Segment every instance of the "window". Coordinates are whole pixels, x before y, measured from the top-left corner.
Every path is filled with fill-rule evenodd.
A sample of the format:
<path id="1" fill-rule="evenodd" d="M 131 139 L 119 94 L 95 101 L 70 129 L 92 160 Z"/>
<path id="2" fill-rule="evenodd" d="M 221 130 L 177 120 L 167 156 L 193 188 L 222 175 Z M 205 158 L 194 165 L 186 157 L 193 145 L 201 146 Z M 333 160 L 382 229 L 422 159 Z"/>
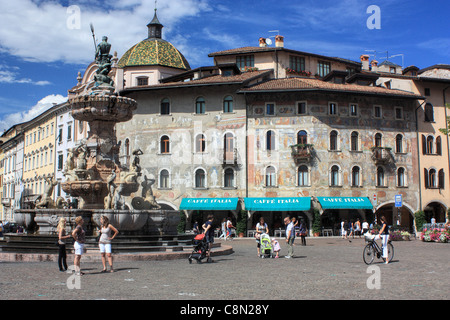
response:
<path id="1" fill-rule="evenodd" d="M 169 174 L 168 170 L 164 169 L 160 171 L 160 188 L 164 188 L 165 189 L 170 188 L 169 179 Z"/>
<path id="2" fill-rule="evenodd" d="M 165 135 L 166 136 L 162 136 L 160 140 L 160 153 L 165 154 L 170 153 L 170 141 L 169 137 Z"/>
<path id="3" fill-rule="evenodd" d="M 165 98 L 161 100 L 160 107 L 160 114 L 163 115 L 169 115 L 171 111 L 170 110 L 170 100 L 167 98 Z"/>
<path id="4" fill-rule="evenodd" d="M 352 117 L 358 116 L 358 105 L 356 104 L 350 104 L 350 113 L 349 111 L 350 116 L 354 116 Z"/>
<path id="5" fill-rule="evenodd" d="M 58 170 L 62 170 L 63 168 L 63 154 L 58 154 Z M 33 159 L 34 161 L 34 158 Z"/>
<path id="6" fill-rule="evenodd" d="M 376 133 L 378 134 L 375 134 L 375 147 L 382 147 L 382 135 L 380 133 Z"/>
<path id="7" fill-rule="evenodd" d="M 400 187 L 404 187 L 406 186 L 406 182 L 405 169 L 403 167 L 399 167 L 397 171 L 397 186 Z"/>
<path id="8" fill-rule="evenodd" d="M 71 140 L 72 138 L 72 125 L 70 124 L 68 124 L 67 131 L 67 140 Z"/>
<path id="9" fill-rule="evenodd" d="M 298 132 L 297 137 L 297 144 L 307 144 L 308 142 L 307 132 L 303 130 L 302 130 Z"/>
<path id="10" fill-rule="evenodd" d="M 396 153 L 403 153 L 403 136 L 400 134 L 399 133 L 396 137 Z"/>
<path id="11" fill-rule="evenodd" d="M 424 91 L 424 95 L 426 96 L 430 96 L 431 94 L 430 88 L 425 88 Z"/>
<path id="12" fill-rule="evenodd" d="M 233 97 L 231 96 L 226 96 L 223 101 L 223 112 L 225 113 L 229 113 L 233 112 Z"/>
<path id="13" fill-rule="evenodd" d="M 395 119 L 398 120 L 403 120 L 403 109 L 400 107 L 396 107 L 395 110 Z"/>
<path id="14" fill-rule="evenodd" d="M 390 67 L 390 73 L 395 74 L 396 72 L 396 68 L 394 67 Z"/>
<path id="15" fill-rule="evenodd" d="M 137 82 L 137 86 L 144 86 L 148 85 L 148 77 L 138 77 L 136 78 Z"/>
<path id="16" fill-rule="evenodd" d="M 196 104 L 195 113 L 198 114 L 204 114 L 206 113 L 206 109 L 205 100 L 203 97 L 199 97 L 198 99 L 197 97 Z"/>
<path id="17" fill-rule="evenodd" d="M 337 103 L 331 102 L 329 103 L 328 114 L 331 115 L 337 115 Z"/>
<path id="18" fill-rule="evenodd" d="M 424 121 L 427 122 L 434 122 L 434 114 L 433 105 L 429 103 L 427 103 L 425 107 L 425 117 Z"/>
<path id="19" fill-rule="evenodd" d="M 292 69 L 298 72 L 306 70 L 305 69 L 305 59 L 304 57 L 290 56 L 290 69 Z"/>
<path id="20" fill-rule="evenodd" d="M 384 170 L 382 167 L 378 167 L 377 170 L 377 174 L 376 179 L 378 188 L 379 187 L 383 187 L 384 185 L 384 181 L 385 177 Z"/>
<path id="21" fill-rule="evenodd" d="M 337 165 L 333 165 L 335 166 L 332 166 L 330 174 L 330 186 L 339 186 L 340 181 L 339 176 L 339 172 L 340 170 L 338 166 Z"/>
<path id="22" fill-rule="evenodd" d="M 273 103 L 267 103 L 266 106 L 266 115 L 275 115 L 275 104 Z"/>
<path id="23" fill-rule="evenodd" d="M 224 157 L 225 163 L 234 163 L 235 161 L 234 141 L 234 135 L 231 133 L 226 133 L 224 136 Z"/>
<path id="24" fill-rule="evenodd" d="M 297 114 L 302 115 L 302 114 L 306 114 L 307 112 L 306 108 L 307 106 L 306 102 L 297 102 Z"/>
<path id="25" fill-rule="evenodd" d="M 57 139 L 60 144 L 62 141 L 63 132 L 63 128 L 61 126 L 58 131 L 58 137 Z"/>
<path id="26" fill-rule="evenodd" d="M 200 134 L 196 136 L 195 145 L 195 150 L 197 153 L 201 153 L 205 152 L 206 148 L 206 139 L 204 135 L 202 134 Z"/>
<path id="27" fill-rule="evenodd" d="M 380 119 L 381 117 L 382 119 L 382 107 L 380 106 L 374 106 L 374 118 Z"/>
<path id="28" fill-rule="evenodd" d="M 309 176 L 308 167 L 304 165 L 303 165 L 298 168 L 298 186 L 308 186 L 309 184 Z"/>
<path id="29" fill-rule="evenodd" d="M 440 136 L 436 138 L 436 154 L 438 155 L 442 155 L 442 145 L 441 138 Z"/>
<path id="30" fill-rule="evenodd" d="M 275 132 L 271 130 L 268 130 L 266 134 L 266 151 L 275 150 Z"/>
<path id="31" fill-rule="evenodd" d="M 330 72 L 331 68 L 331 67 L 330 63 L 321 61 L 318 61 L 317 68 L 317 73 L 320 77 L 324 77 L 325 76 Z"/>
<path id="32" fill-rule="evenodd" d="M 276 172 L 274 167 L 272 166 L 270 166 L 266 168 L 266 187 L 275 187 L 276 185 Z"/>
<path id="33" fill-rule="evenodd" d="M 427 150 L 427 154 L 433 154 L 434 148 L 433 149 L 434 141 L 434 137 L 432 136 L 428 136 L 426 142 Z"/>
<path id="34" fill-rule="evenodd" d="M 432 188 L 436 188 L 437 184 L 436 170 L 434 169 L 430 169 L 429 172 L 429 187 Z"/>
<path id="35" fill-rule="evenodd" d="M 231 188 L 235 187 L 235 185 L 234 170 L 231 168 L 227 168 L 224 173 L 224 187 L 227 188 Z"/>
<path id="36" fill-rule="evenodd" d="M 236 64 L 238 68 L 242 71 L 244 71 L 245 67 L 254 67 L 254 56 L 252 55 L 246 55 L 244 56 L 237 56 L 236 59 Z"/>
<path id="37" fill-rule="evenodd" d="M 195 188 L 205 188 L 206 186 L 206 178 L 205 171 L 202 169 L 197 169 L 195 173 Z"/>
<path id="38" fill-rule="evenodd" d="M 359 151 L 359 136 L 358 132 L 355 131 L 351 133 L 351 151 Z"/>
<path id="39" fill-rule="evenodd" d="M 359 187 L 360 185 L 360 168 L 358 166 L 354 166 L 352 169 L 351 184 L 352 187 Z"/>
<path id="40" fill-rule="evenodd" d="M 332 151 L 337 151 L 338 149 L 338 132 L 334 130 L 330 133 L 329 139 L 330 137 L 330 141 L 329 150 Z"/>

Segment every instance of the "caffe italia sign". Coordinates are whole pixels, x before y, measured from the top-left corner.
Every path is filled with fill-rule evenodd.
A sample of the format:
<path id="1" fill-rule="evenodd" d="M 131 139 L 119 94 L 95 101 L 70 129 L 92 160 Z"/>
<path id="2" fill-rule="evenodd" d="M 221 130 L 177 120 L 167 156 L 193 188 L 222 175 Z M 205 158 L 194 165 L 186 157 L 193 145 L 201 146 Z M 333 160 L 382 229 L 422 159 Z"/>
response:
<path id="1" fill-rule="evenodd" d="M 317 197 L 318 200 L 323 209 L 373 209 L 373 206 L 368 197 Z"/>

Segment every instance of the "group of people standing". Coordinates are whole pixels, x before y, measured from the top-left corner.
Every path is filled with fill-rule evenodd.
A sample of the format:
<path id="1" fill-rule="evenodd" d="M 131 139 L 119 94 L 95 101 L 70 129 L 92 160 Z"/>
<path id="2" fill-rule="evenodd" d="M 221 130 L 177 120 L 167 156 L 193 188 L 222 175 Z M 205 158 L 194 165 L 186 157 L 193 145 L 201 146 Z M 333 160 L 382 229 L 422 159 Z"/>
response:
<path id="1" fill-rule="evenodd" d="M 359 217 L 356 221 L 356 222 L 344 220 L 341 223 L 341 233 L 342 239 L 347 239 L 351 236 L 353 239 L 355 235 L 359 235 L 360 238 L 362 236 L 361 235 L 365 233 L 369 230 L 369 226 L 368 222 L 364 220 L 362 224 L 361 223 Z"/>
<path id="2" fill-rule="evenodd" d="M 85 232 L 83 228 L 84 221 L 82 217 L 78 215 L 75 219 L 76 228 L 69 234 L 66 233 L 66 218 L 61 218 L 57 226 L 58 238 L 58 265 L 60 271 L 65 271 L 68 269 L 67 264 L 66 244 L 69 238 L 73 238 L 73 245 L 75 254 L 74 263 L 74 270 L 76 275 L 81 275 L 85 274 L 81 270 L 81 257 L 85 251 Z M 101 223 L 99 245 L 103 267 L 102 272 L 107 272 L 106 261 L 107 259 L 110 267 L 110 272 L 114 272 L 113 266 L 113 262 L 111 245 L 111 241 L 118 235 L 119 231 L 114 226 L 110 224 L 109 219 L 105 216 L 101 216 Z"/>

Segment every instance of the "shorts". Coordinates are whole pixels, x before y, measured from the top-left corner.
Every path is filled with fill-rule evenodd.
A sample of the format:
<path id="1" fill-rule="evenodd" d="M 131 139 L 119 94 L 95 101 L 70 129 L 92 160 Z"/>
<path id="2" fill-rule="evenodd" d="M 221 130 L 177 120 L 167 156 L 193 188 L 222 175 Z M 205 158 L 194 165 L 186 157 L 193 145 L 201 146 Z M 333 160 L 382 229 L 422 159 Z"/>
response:
<path id="1" fill-rule="evenodd" d="M 110 253 L 112 252 L 111 247 L 111 243 L 99 243 L 100 252 L 103 253 Z"/>
<path id="2" fill-rule="evenodd" d="M 207 244 L 208 243 L 214 243 L 214 234 L 207 234 L 205 236 Z"/>
<path id="3" fill-rule="evenodd" d="M 84 243 L 80 243 L 76 241 L 75 240 L 74 245 L 75 255 L 82 255 L 84 252 Z"/>

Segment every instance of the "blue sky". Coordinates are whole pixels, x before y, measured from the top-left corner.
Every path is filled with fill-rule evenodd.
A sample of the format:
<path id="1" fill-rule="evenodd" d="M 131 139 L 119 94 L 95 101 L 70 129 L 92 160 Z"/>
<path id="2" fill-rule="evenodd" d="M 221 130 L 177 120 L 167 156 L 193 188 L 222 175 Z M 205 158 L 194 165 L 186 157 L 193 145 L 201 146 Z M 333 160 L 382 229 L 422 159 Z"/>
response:
<path id="1" fill-rule="evenodd" d="M 414 0 L 410 1 L 388 0 L 228 0 L 157 0 L 158 16 L 164 26 L 163 38 L 174 44 L 187 58 L 192 68 L 214 64 L 208 53 L 245 46 L 257 46 L 259 37 L 268 37 L 276 35 L 275 29 L 285 37 L 285 48 L 345 58 L 358 61 L 360 55 L 370 50 L 377 51 L 377 60 L 383 61 L 387 51 L 390 56 L 402 54 L 404 66 L 415 65 L 421 68 L 440 63 L 450 64 L 450 43 L 449 22 L 450 0 Z M 118 52 L 119 57 L 134 44 L 146 38 L 147 32 L 146 25 L 153 17 L 155 0 L 113 0 L 109 1 L 91 0 L 70 1 L 26 0 L 0 0 L 0 131 L 7 129 L 16 123 L 29 120 L 56 102 L 64 101 L 68 90 L 76 84 L 77 72 L 82 72 L 93 59 L 94 46 L 88 23 L 93 22 L 98 42 L 103 35 L 107 35 L 114 51 Z M 381 29 L 368 29 L 366 23 L 371 14 L 366 11 L 371 4 L 380 7 Z M 402 65 L 401 55 L 389 60 Z"/>

